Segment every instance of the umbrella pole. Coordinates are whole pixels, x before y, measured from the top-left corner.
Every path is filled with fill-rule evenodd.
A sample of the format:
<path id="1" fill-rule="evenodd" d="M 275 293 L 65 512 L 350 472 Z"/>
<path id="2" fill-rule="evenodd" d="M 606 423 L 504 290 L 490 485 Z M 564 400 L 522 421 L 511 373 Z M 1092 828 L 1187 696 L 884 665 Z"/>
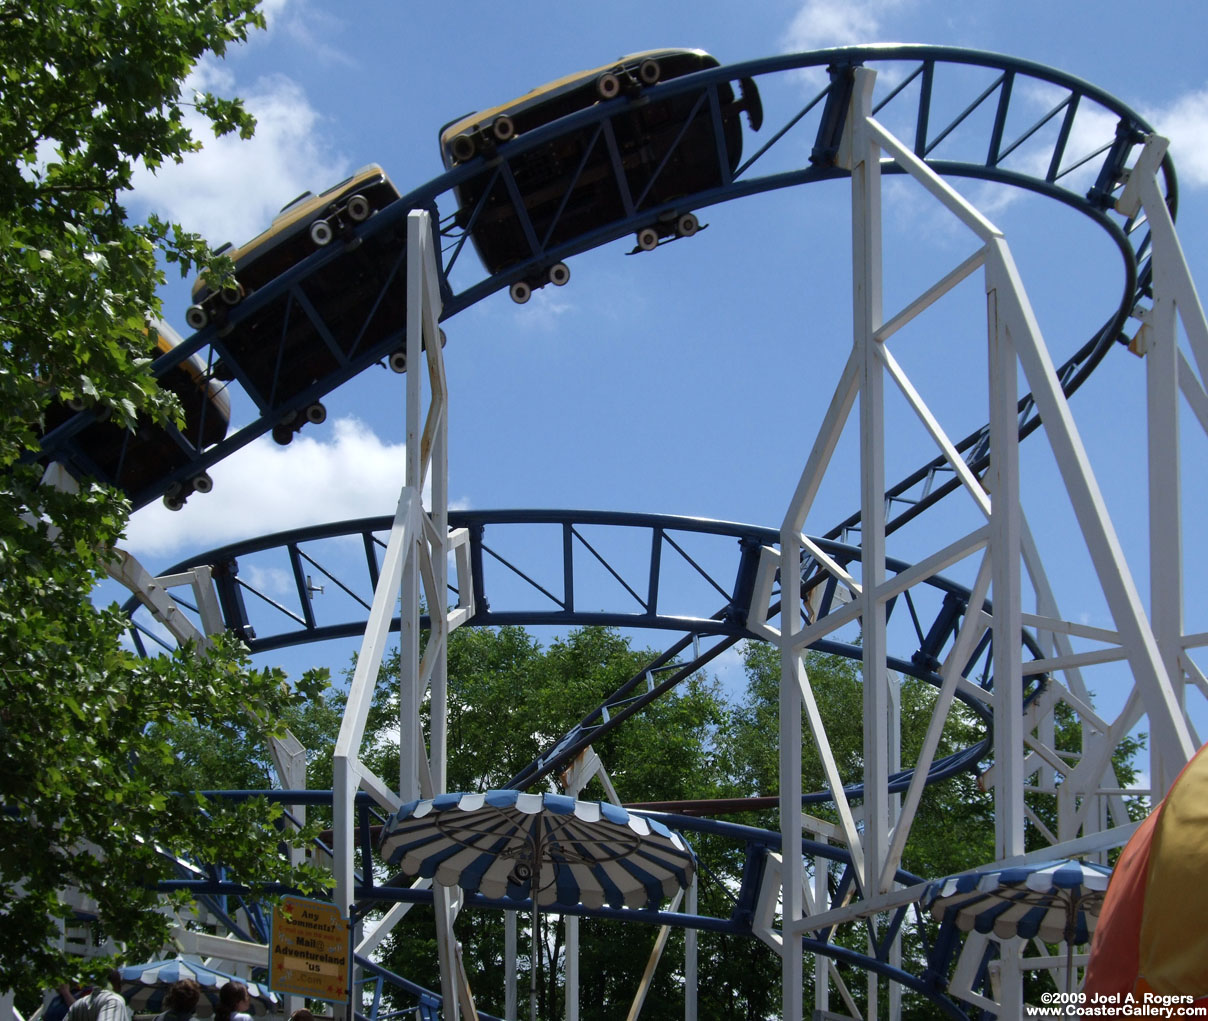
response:
<path id="1" fill-rule="evenodd" d="M 1077 904 L 1075 899 L 1071 897 L 1067 910 L 1066 942 L 1067 948 L 1067 958 L 1066 963 L 1067 967 L 1066 994 L 1073 993 L 1074 977 L 1073 965 L 1074 949 L 1074 941 L 1076 933 Z"/>
<path id="2" fill-rule="evenodd" d="M 530 894 L 532 905 L 532 935 L 530 969 L 530 1021 L 537 1021 L 537 975 L 539 956 L 539 915 L 537 895 L 541 885 L 545 832 L 539 815 L 534 820 L 534 830 L 529 834 L 532 845 L 530 869 Z"/>
<path id="3" fill-rule="evenodd" d="M 538 930 L 539 918 L 535 889 L 532 893 L 531 938 L 530 971 L 530 1021 L 537 1021 L 537 977 L 539 934 Z"/>

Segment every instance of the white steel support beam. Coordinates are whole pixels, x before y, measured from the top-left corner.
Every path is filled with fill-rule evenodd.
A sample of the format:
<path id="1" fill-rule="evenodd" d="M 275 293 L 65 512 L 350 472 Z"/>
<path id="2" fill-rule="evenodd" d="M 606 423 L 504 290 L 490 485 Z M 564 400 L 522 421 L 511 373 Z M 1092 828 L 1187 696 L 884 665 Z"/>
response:
<path id="1" fill-rule="evenodd" d="M 1178 352 L 1176 325 L 1176 308 L 1164 289 L 1163 252 L 1153 251 L 1154 303 L 1145 326 L 1146 335 L 1145 354 L 1147 388 L 1149 515 L 1150 613 L 1155 636 L 1167 675 L 1174 681 L 1176 698 L 1183 709 L 1184 687 L 1179 659 L 1183 629 L 1183 564 L 1180 462 Z M 1150 746 L 1150 771 L 1154 790 L 1167 791 L 1179 772 L 1168 763 L 1163 748 L 1155 741 Z"/>
<path id="2" fill-rule="evenodd" d="M 664 925 L 658 931 L 653 949 L 648 960 L 625 1021 L 638 1021 L 655 974 L 670 935 L 670 926 Z M 685 891 L 683 887 L 677 891 L 667 910 L 671 912 L 678 911 L 683 900 Z"/>
<path id="3" fill-rule="evenodd" d="M 800 680 L 804 673 L 801 654 L 792 647 L 793 640 L 801 628 L 801 610 L 799 597 L 801 552 L 800 525 L 792 526 L 794 510 L 804 516 L 804 511 L 792 506 L 781 532 L 781 678 L 779 698 L 779 807 L 783 860 L 781 868 L 783 939 L 780 949 L 782 957 L 782 1017 L 787 1021 L 800 1021 L 803 1015 L 803 946 L 800 928 L 803 912 L 804 862 L 800 850 L 802 827 L 802 688 Z M 796 404 L 796 393 L 789 400 Z"/>
<path id="4" fill-rule="evenodd" d="M 1176 698 L 1182 708 L 1185 686 L 1180 660 L 1183 626 L 1183 535 L 1180 474 L 1179 391 L 1187 393 L 1194 410 L 1194 391 L 1202 392 L 1189 365 L 1179 351 L 1177 326 L 1182 320 L 1201 378 L 1208 367 L 1208 326 L 1165 201 L 1159 189 L 1157 174 L 1169 143 L 1162 137 L 1150 136 L 1118 204 L 1129 215 L 1143 209 L 1152 235 L 1153 306 L 1144 318 L 1137 346 L 1146 359 L 1150 553 L 1150 611 L 1154 634 L 1168 675 L 1174 683 Z M 1178 774 L 1178 763 L 1171 761 L 1157 741 L 1150 744 L 1152 786 L 1155 792 L 1165 792 Z"/>
<path id="5" fill-rule="evenodd" d="M 685 933 L 685 988 L 684 1017 L 685 1021 L 697 1021 L 698 1001 L 698 931 L 694 928 L 686 928 Z M 698 873 L 694 871 L 687 890 L 685 909 L 688 914 L 695 916 L 698 912 L 698 896 L 699 880 Z"/>
<path id="6" fill-rule="evenodd" d="M 334 754 L 333 863 L 336 903 L 347 913 L 352 903 L 354 877 L 353 854 L 354 801 L 358 789 L 364 789 L 389 811 L 419 796 L 442 792 L 445 786 L 447 735 L 447 643 L 449 631 L 474 614 L 464 536 L 448 533 L 447 430 L 447 391 L 439 326 L 441 303 L 430 219 L 426 212 L 414 211 L 408 216 L 407 295 L 406 464 L 402 489 Z M 400 766 L 397 792 L 360 763 L 359 751 L 396 604 L 400 614 Z M 452 927 L 460 902 L 459 891 L 436 887 L 434 898 L 444 1017 L 456 1021 L 474 1004 Z M 460 596 L 458 608 L 447 610 L 447 561 L 451 552 L 456 554 Z M 420 658 L 420 602 L 427 602 L 432 627 Z M 429 698 L 430 724 L 426 742 L 420 724 L 420 706 Z M 431 508 L 425 508 L 422 494 L 427 483 L 431 486 Z"/>
<path id="7" fill-rule="evenodd" d="M 1151 739 L 1166 746 L 1168 768 L 1180 770 L 1196 750 L 1190 731 L 1145 613 L 1079 434 L 1007 246 L 998 240 L 991 242 L 991 253 L 987 263 L 988 291 L 992 281 L 998 296 L 998 315 L 1004 319 L 1026 377 L 1093 564 L 1143 698 L 1150 723 Z"/>
<path id="8" fill-rule="evenodd" d="M 1000 859 L 1024 852 L 1023 748 L 1023 690 L 1020 640 L 1021 622 L 1021 555 L 1022 513 L 1020 501 L 1018 414 L 1018 363 L 1010 327 L 1000 314 L 999 278 L 987 271 L 986 280 L 989 354 L 990 464 L 987 475 L 992 502 L 990 552 L 992 559 L 994 670 L 994 759 L 999 765 L 995 790 L 995 828 L 996 854 Z"/>
<path id="9" fill-rule="evenodd" d="M 857 69 L 850 114 L 851 130 L 853 304 L 853 346 L 860 360 L 859 431 L 861 503 L 861 596 L 854 601 L 862 607 L 864 796 L 863 800 L 865 877 L 876 883 L 886 856 L 886 842 L 890 829 L 888 784 L 890 743 L 889 730 L 890 700 L 886 661 L 886 604 L 876 594 L 885 579 L 884 366 L 875 337 L 883 322 L 882 289 L 881 146 L 869 123 L 875 74 Z M 881 892 L 865 883 L 864 894 Z"/>
<path id="10" fill-rule="evenodd" d="M 1179 392 L 1208 433 L 1208 328 L 1157 179 L 1166 142 L 1151 138 L 1132 171 L 1117 208 L 1149 216 L 1153 240 L 1154 302 L 1137 343 L 1149 364 L 1151 627 L 1003 233 L 870 115 L 873 72 L 859 68 L 837 163 L 851 172 L 853 345 L 781 525 L 779 552 L 762 551 L 750 627 L 780 646 L 780 816 L 783 856 L 777 870 L 782 926 L 774 932 L 771 884 L 761 892 L 759 936 L 782 953 L 782 1016 L 790 1021 L 803 1018 L 802 934 L 823 925 L 868 917 L 913 894 L 891 887 L 954 696 L 979 698 L 994 710 L 994 763 L 984 778 L 994 786 L 998 864 L 1076 853 L 1098 854 L 1123 842 L 1132 831 L 1111 763 L 1112 751 L 1144 709 L 1150 726 L 1155 793 L 1161 793 L 1193 753 L 1196 743 L 1182 704 L 1185 675 L 1208 692 L 1208 681 L 1187 652 L 1205 636 L 1184 636 L 1179 466 Z M 983 479 L 975 477 L 888 348 L 888 339 L 980 268 L 986 292 L 990 461 Z M 887 657 L 886 607 L 890 598 L 983 551 L 967 614 L 946 648 L 940 692 L 912 783 L 898 811 L 887 784 L 896 761 Z M 892 379 L 988 523 L 887 578 L 884 376 Z M 1028 389 L 1113 620 L 1110 630 L 1063 621 L 1022 508 L 1018 399 Z M 881 156 L 886 153 L 975 236 L 979 248 L 886 321 L 882 305 Z M 807 674 L 804 655 L 819 638 L 860 622 L 864 690 L 864 787 L 862 827 L 855 826 Z M 848 844 L 860 896 L 830 910 L 807 897 L 800 851 L 803 715 L 808 721 L 840 819 L 834 833 Z M 858 420 L 861 498 L 859 575 L 855 577 L 803 536 L 805 522 L 842 433 Z M 1095 713 L 1081 669 L 1126 660 L 1135 684 L 1123 712 L 1109 722 Z M 819 620 L 803 603 L 800 582 L 803 555 L 836 580 L 851 599 Z M 1025 806 L 1025 779 L 1036 774 L 1035 790 L 1056 798 L 1057 827 L 1046 835 L 1056 846 L 1024 854 L 1027 819 L 1045 836 L 1037 814 Z M 1009 940 L 995 973 L 996 997 L 1005 1016 L 1022 1012 L 1021 947 Z M 960 674 L 987 629 L 993 636 L 994 690 L 983 690 Z M 1081 754 L 1075 761 L 1059 749 L 1055 714 L 1062 706 L 1078 715 L 1082 728 Z M 1023 709 L 1024 678 L 1052 672 L 1048 693 Z M 1023 663 L 1023 627 L 1036 629 L 1043 652 Z M 775 569 L 782 585 L 779 629 L 768 622 Z M 829 992 L 820 966 L 814 1007 L 825 1011 Z M 1024 614 L 1025 583 L 1035 595 L 1035 613 Z M 1178 349 L 1181 320 L 1192 359 Z"/>

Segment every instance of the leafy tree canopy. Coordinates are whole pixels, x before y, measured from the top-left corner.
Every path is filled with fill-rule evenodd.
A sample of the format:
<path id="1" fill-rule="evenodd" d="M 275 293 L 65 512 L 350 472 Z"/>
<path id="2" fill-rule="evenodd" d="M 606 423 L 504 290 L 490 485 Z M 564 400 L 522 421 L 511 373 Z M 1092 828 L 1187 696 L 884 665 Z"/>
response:
<path id="1" fill-rule="evenodd" d="M 124 529 L 129 507 L 119 494 L 86 484 L 76 495 L 40 485 L 41 468 L 29 460 L 54 402 L 79 399 L 127 426 L 143 415 L 163 421 L 180 413 L 173 397 L 159 390 L 149 370 L 147 325 L 160 311 L 156 294 L 167 264 L 223 271 L 200 238 L 154 218 L 133 222 L 121 203 L 137 166 L 158 167 L 200 146 L 183 124 L 186 107 L 197 107 L 219 132 L 252 133 L 253 120 L 237 101 L 186 92 L 183 82 L 198 60 L 245 39 L 263 20 L 253 0 L 0 0 L 0 664 L 0 983 L 25 992 L 71 976 L 81 964 L 56 950 L 57 924 L 73 914 L 59 895 L 74 887 L 95 905 L 96 935 L 119 937 L 134 954 L 159 946 L 166 927 L 150 883 L 172 868 L 159 848 L 207 861 L 223 860 L 248 877 L 283 876 L 271 813 L 261 806 L 211 808 L 207 819 L 195 799 L 175 797 L 152 777 L 172 752 L 154 725 L 185 721 L 228 724 L 252 711 L 262 734 L 297 696 L 276 673 L 250 670 L 242 650 L 225 640 L 203 659 L 186 649 L 180 656 L 140 660 L 122 642 L 126 622 L 115 607 L 94 606 L 90 595 Z M 298 875 L 297 882 L 313 887 L 318 878 Z"/>

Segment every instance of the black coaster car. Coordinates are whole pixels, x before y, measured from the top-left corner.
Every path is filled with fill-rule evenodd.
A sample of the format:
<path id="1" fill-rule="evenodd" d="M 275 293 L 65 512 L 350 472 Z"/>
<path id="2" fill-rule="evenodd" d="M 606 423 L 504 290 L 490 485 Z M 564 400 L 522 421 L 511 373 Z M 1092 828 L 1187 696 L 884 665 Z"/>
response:
<path id="1" fill-rule="evenodd" d="M 716 119 L 707 86 L 662 98 L 659 83 L 719 65 L 715 58 L 701 50 L 657 50 L 631 55 L 609 65 L 559 79 L 509 103 L 459 119 L 442 129 L 439 146 L 447 169 L 481 156 L 507 155 L 506 145 L 514 138 L 601 101 L 627 94 L 632 100 L 611 120 L 615 149 L 598 126 L 575 129 L 527 153 L 507 160 L 525 216 L 521 216 L 511 188 L 495 162 L 488 159 L 481 173 L 457 187 L 456 227 L 468 231 L 484 264 L 492 274 L 534 256 L 534 241 L 544 250 L 627 216 L 629 206 L 638 213 L 723 184 L 723 159 L 732 174 L 742 155 L 741 111 L 746 111 L 753 131 L 762 125 L 762 105 L 753 79 L 738 81 L 738 96 L 730 82 L 718 86 Z M 653 221 L 638 247 L 652 248 L 662 236 L 692 234 L 698 226 L 687 207 Z M 566 282 L 552 277 L 533 284 Z"/>
<path id="2" fill-rule="evenodd" d="M 235 279 L 215 290 L 202 278 L 197 281 L 186 319 L 195 330 L 213 321 L 219 324 L 217 348 L 225 354 L 213 365 L 216 378 L 239 380 L 262 410 L 280 408 L 351 359 L 397 333 L 401 346 L 405 322 L 405 221 L 361 239 L 355 236 L 355 227 L 399 198 L 399 192 L 378 165 L 370 165 L 319 195 L 307 193 L 285 207 L 269 229 L 241 247 L 225 252 L 235 264 Z M 340 254 L 320 271 L 235 324 L 227 321 L 231 310 L 321 247 L 340 245 Z M 285 413 L 273 429 L 274 439 L 285 444 L 305 421 L 321 422 L 327 413 L 317 401 L 303 408 Z M 406 367 L 396 351 L 388 360 L 397 372 Z"/>

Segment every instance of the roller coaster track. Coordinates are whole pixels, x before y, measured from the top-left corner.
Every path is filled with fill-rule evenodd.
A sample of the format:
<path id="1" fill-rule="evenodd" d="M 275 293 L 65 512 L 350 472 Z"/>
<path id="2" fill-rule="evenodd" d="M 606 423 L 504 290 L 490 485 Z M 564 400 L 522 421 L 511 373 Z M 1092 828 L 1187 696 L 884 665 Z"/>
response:
<path id="1" fill-rule="evenodd" d="M 753 77 L 765 86 L 774 76 L 824 68 L 829 81 L 813 97 L 792 112 L 734 172 L 719 155 L 721 187 L 682 198 L 674 207 L 627 204 L 627 216 L 556 246 L 543 246 L 520 206 L 515 210 L 532 248 L 532 256 L 511 269 L 455 288 L 451 281 L 467 275 L 463 249 L 474 226 L 473 212 L 460 228 L 448 217 L 442 226 L 444 318 L 556 261 L 627 235 L 681 209 L 699 208 L 746 195 L 844 176 L 834 163 L 854 67 L 875 66 L 893 86 L 876 99 L 875 114 L 886 121 L 907 116 L 915 152 L 942 174 L 1013 185 L 1056 199 L 1085 214 L 1104 229 L 1122 255 L 1124 287 L 1101 328 L 1057 369 L 1067 394 L 1082 383 L 1120 333 L 1129 314 L 1148 297 L 1148 238 L 1141 225 L 1111 212 L 1112 195 L 1127 175 L 1129 157 L 1151 129 L 1139 116 L 1094 86 L 1038 65 L 990 54 L 934 47 L 892 46 L 848 48 L 733 65 L 662 83 L 659 89 L 696 94 L 701 105 L 716 102 L 718 88 L 739 77 Z M 606 519 L 566 513 L 542 517 L 519 511 L 510 523 L 549 524 L 563 530 L 560 596 L 482 542 L 484 528 L 506 525 L 509 514 L 470 518 L 479 611 L 474 623 L 590 623 L 679 629 L 688 636 L 646 670 L 647 695 L 630 696 L 641 680 L 635 677 L 514 782 L 531 781 L 560 764 L 600 728 L 654 695 L 656 673 L 686 668 L 676 658 L 690 644 L 697 654 L 686 667 L 697 668 L 744 636 L 755 549 L 775 539 L 762 530 L 725 526 L 745 550 L 731 578 L 722 583 L 695 567 L 726 602 L 713 617 L 688 619 L 658 608 L 659 549 L 677 523 L 619 515 Z M 243 636 L 254 651 L 360 632 L 364 615 L 331 623 L 316 618 L 308 563 L 367 611 L 368 593 L 337 578 L 306 550 L 309 544 L 340 534 L 359 532 L 370 584 L 376 581 L 374 522 L 303 531 L 231 547 L 188 561 L 182 568 L 206 562 L 214 569 L 226 625 Z M 273 402 L 277 387 L 247 388 L 261 416 L 146 492 L 130 494 L 137 505 L 233 451 L 400 346 L 401 328 L 368 348 L 335 343 L 336 324 L 323 322 L 306 290 L 342 253 L 333 245 L 317 251 L 233 309 L 231 328 L 273 303 L 284 303 L 288 314 L 307 316 L 339 357 L 340 366 L 295 395 Z M 459 183 L 485 171 L 507 179 L 513 164 L 561 132 L 588 129 L 607 135 L 628 100 L 606 102 L 521 136 L 485 159 L 457 168 L 387 207 L 357 228 L 354 244 L 400 236 L 402 218 L 412 207 L 433 210 Z M 908 592 L 904 599 L 916 631 L 917 646 L 890 666 L 933 681 L 938 654 L 966 609 L 955 587 L 921 616 Z M 645 590 L 631 587 L 576 527 L 585 525 L 648 528 L 653 537 Z M 625 610 L 587 614 L 576 608 L 571 547 L 578 542 L 610 572 L 636 604 Z M 938 500 L 956 484 L 939 458 L 888 489 L 886 498 L 898 511 L 888 528 L 898 527 Z M 290 606 L 259 591 L 237 574 L 236 559 L 278 545 L 287 553 L 294 590 Z M 546 608 L 492 609 L 481 566 L 493 557 L 547 599 Z M 233 360 L 217 326 L 208 326 L 155 365 L 162 372 L 199 350 L 210 360 Z M 1078 115 L 1090 111 L 1110 114 L 1114 129 L 1078 151 L 1069 151 Z M 804 136 L 813 142 L 806 166 L 771 167 L 773 156 Z M 983 76 L 980 88 L 953 100 L 939 87 L 954 70 Z M 70 438 L 89 421 L 86 412 L 47 437 L 47 450 L 63 453 L 70 464 Z M 985 428 L 957 444 L 975 471 L 986 462 Z M 859 529 L 855 514 L 832 528 L 824 538 L 838 542 Z M 1020 432 L 1027 433 L 1039 424 L 1029 397 L 1020 402 Z M 279 617 L 270 631 L 248 609 L 248 596 Z M 381 288 L 396 286 L 405 254 L 399 246 Z M 1032 95 L 1042 86 L 1052 93 L 1046 109 L 1031 117 Z M 1169 159 L 1163 165 L 1166 195 L 1173 210 L 1177 192 Z M 964 137 L 979 111 L 993 114 L 970 141 Z M 858 548 L 845 545 L 835 550 L 840 562 L 858 559 Z M 1080 174 L 1094 182 L 1085 192 L 1071 186 Z M 983 644 L 984 685 L 990 685 L 988 650 Z M 703 636 L 717 640 L 702 656 L 698 646 Z M 852 654 L 851 646 L 836 642 L 836 650 Z M 829 609 L 833 583 L 820 609 Z M 1024 168 L 1011 164 L 1027 153 Z"/>
<path id="2" fill-rule="evenodd" d="M 226 324 L 212 323 L 154 364 L 160 377 L 197 352 L 211 368 L 220 364 L 234 377 L 229 385 L 255 411 L 250 421 L 218 443 L 202 450 L 187 436 L 171 430 L 183 454 L 179 467 L 128 495 L 137 508 L 197 475 L 402 347 L 404 315 L 386 298 L 402 286 L 404 216 L 413 208 L 429 210 L 440 225 L 445 320 L 515 281 L 537 278 L 545 268 L 683 212 L 755 194 L 846 176 L 835 164 L 854 68 L 864 65 L 879 70 L 883 81 L 873 112 L 903 138 L 913 139 L 914 152 L 942 176 L 1003 183 L 1052 198 L 1086 215 L 1104 230 L 1122 256 L 1123 285 L 1101 328 L 1075 348 L 1057 370 L 1067 394 L 1078 388 L 1121 333 L 1130 313 L 1149 299 L 1149 240 L 1143 225 L 1113 212 L 1113 196 L 1126 177 L 1130 159 L 1151 128 L 1140 116 L 1095 86 L 1036 64 L 988 53 L 927 46 L 865 46 L 821 51 L 736 64 L 659 83 L 660 96 L 691 94 L 701 115 L 718 103 L 718 90 L 736 78 L 753 77 L 768 95 L 773 82 L 808 69 L 824 70 L 829 80 L 814 96 L 763 128 L 765 141 L 732 173 L 726 154 L 718 152 L 720 186 L 651 207 L 632 194 L 614 145 L 610 170 L 624 199 L 625 215 L 557 244 L 545 244 L 521 204 L 516 206 L 517 229 L 529 240 L 529 257 L 485 278 L 463 253 L 481 210 L 455 214 L 454 188 L 485 173 L 515 186 L 515 166 L 560 134 L 589 130 L 606 142 L 631 101 L 620 97 L 533 130 L 401 197 L 357 227 L 347 239 L 319 249 L 230 310 Z M 315 292 L 349 248 L 362 247 L 373 256 L 376 292 L 362 307 L 325 316 Z M 956 485 L 938 458 L 889 488 L 892 530 L 923 511 Z M 76 438 L 94 419 L 84 410 L 44 437 L 44 457 L 61 459 L 73 472 L 123 487 L 123 464 L 110 473 L 91 461 Z M 276 367 L 271 381 L 254 379 L 228 341 L 244 325 L 267 317 L 280 326 L 280 336 L 259 336 L 256 357 Z M 299 380 L 289 364 L 288 333 L 305 322 L 323 356 L 321 369 Z M 957 447 L 975 471 L 986 463 L 986 428 L 964 438 Z M 1172 213 L 1178 200 L 1174 169 L 1168 158 L 1163 165 L 1165 191 Z M 1029 396 L 1020 401 L 1020 429 L 1027 434 L 1039 424 Z M 837 524 L 827 537 L 844 538 L 858 527 L 858 515 Z M 370 320 L 393 309 L 399 321 L 369 330 Z M 578 180 L 573 175 L 565 184 L 568 196 Z"/>
<path id="3" fill-rule="evenodd" d="M 1116 214 L 1113 202 L 1150 127 L 1139 115 L 1094 86 L 1042 66 L 989 53 L 925 46 L 869 46 L 777 57 L 705 71 L 657 85 L 661 96 L 688 95 L 701 116 L 717 115 L 720 90 L 736 79 L 753 77 L 768 96 L 772 81 L 813 69 L 827 76 L 816 93 L 764 129 L 763 142 L 733 171 L 724 152 L 718 152 L 718 186 L 654 206 L 631 192 L 614 144 L 611 169 L 625 215 L 553 244 L 554 230 L 538 231 L 519 202 L 514 211 L 530 254 L 500 272 L 484 276 L 463 255 L 482 209 L 457 209 L 452 189 L 486 173 L 516 194 L 516 170 L 524 158 L 563 133 L 582 130 L 605 147 L 630 100 L 617 98 L 531 131 L 405 195 L 360 225 L 346 244 L 381 253 L 379 291 L 356 328 L 326 318 L 308 295 L 346 252 L 337 244 L 318 250 L 230 311 L 230 331 L 272 309 L 283 324 L 276 361 L 280 373 L 291 317 L 303 317 L 321 340 L 334 367 L 299 386 L 257 385 L 226 342 L 227 326 L 209 325 L 154 365 L 160 375 L 197 352 L 207 364 L 233 366 L 231 386 L 256 409 L 252 421 L 207 450 L 177 435 L 187 463 L 129 497 L 139 507 L 242 447 L 401 347 L 403 323 L 367 342 L 369 319 L 403 283 L 403 219 L 412 208 L 429 210 L 438 224 L 445 319 L 515 282 L 535 280 L 552 265 L 682 214 L 730 200 L 847 175 L 836 163 L 855 67 L 881 71 L 873 112 L 940 176 L 1009 185 L 1061 202 L 1102 228 L 1122 258 L 1122 285 L 1100 328 L 1083 341 L 1065 345 L 1057 375 L 1067 396 L 1080 387 L 1114 343 L 1127 341 L 1126 321 L 1151 301 L 1149 239 L 1144 222 Z M 559 768 L 598 735 L 746 636 L 757 552 L 779 538 L 767 529 L 640 515 L 585 515 L 564 511 L 450 515 L 451 524 L 470 528 L 478 624 L 600 624 L 682 631 L 686 637 L 591 713 L 511 783 L 522 787 Z M 363 610 L 369 607 L 364 581 L 348 582 L 308 549 L 316 543 L 357 535 L 364 550 L 368 591 L 373 587 L 386 519 L 371 519 L 255 540 L 196 557 L 173 570 L 204 564 L 213 569 L 226 623 L 259 652 L 313 639 L 358 634 L 365 618 L 323 621 L 314 609 L 314 569 Z M 967 609 L 967 591 L 933 577 L 901 597 L 914 628 L 913 647 L 889 659 L 892 668 L 936 684 L 937 657 Z M 939 457 L 886 489 L 890 532 L 923 512 L 960 484 Z M 668 549 L 723 598 L 722 609 L 708 617 L 669 613 L 659 600 Z M 749 841 L 748 868 L 736 914 L 724 921 L 649 913 L 649 922 L 741 932 L 773 834 Z M 538 566 L 519 565 L 501 552 L 493 537 L 511 525 L 553 528 L 562 551 Z M 294 586 L 287 598 L 261 592 L 238 574 L 237 559 L 275 552 L 286 557 Z M 635 528 L 645 534 L 644 585 L 606 555 L 588 532 Z M 46 436 L 43 450 L 80 474 L 98 474 L 73 439 L 93 421 L 86 411 Z M 625 609 L 586 612 L 578 589 L 585 557 L 622 590 Z M 840 564 L 858 561 L 858 513 L 839 522 L 817 542 Z M 705 566 L 687 548 L 705 535 L 738 545 L 738 563 L 725 575 Z M 492 562 L 537 601 L 493 607 L 485 564 Z M 955 445 L 974 473 L 988 462 L 988 426 Z M 368 900 L 407 897 L 401 890 L 374 888 L 367 863 L 358 896 Z M 991 688 L 991 650 L 982 642 L 965 673 L 980 663 L 982 688 Z M 1021 436 L 1041 424 L 1030 395 L 1017 408 Z M 1164 191 L 1172 216 L 1177 208 L 1176 176 L 1168 157 L 1162 167 Z M 810 611 L 823 617 L 834 608 L 834 584 L 821 590 Z M 836 956 L 847 952 L 822 937 L 804 940 L 806 950 Z M 874 956 L 851 954 L 854 964 L 889 974 L 880 949 Z M 935 767 L 969 768 L 971 750 Z M 855 645 L 831 639 L 824 650 L 853 655 Z M 893 976 L 931 996 L 939 995 L 919 978 Z M 990 714 L 977 698 L 962 697 L 989 725 Z M 811 565 L 804 563 L 801 596 L 809 602 Z M 703 822 L 667 817 L 678 829 L 695 829 Z M 842 850 L 810 847 L 806 851 L 842 859 Z M 884 948 L 902 922 L 903 910 L 889 929 Z M 539 569 L 552 572 L 557 584 L 539 581 Z M 140 624 L 140 644 L 155 628 Z M 103 480 L 122 486 L 120 472 Z M 1039 659 L 1026 634 L 1020 640 Z"/>
<path id="4" fill-rule="evenodd" d="M 472 626 L 601 626 L 682 632 L 684 636 L 621 686 L 505 785 L 524 789 L 566 766 L 584 749 L 743 639 L 760 637 L 747 627 L 760 551 L 779 540 L 774 529 L 674 516 L 592 511 L 451 511 L 449 526 L 468 530 L 476 610 Z M 204 566 L 212 574 L 226 628 L 240 635 L 254 653 L 362 634 L 391 520 L 383 517 L 310 527 L 236 543 L 183 561 L 164 573 L 171 577 Z M 968 610 L 969 590 L 942 577 L 933 577 L 908 589 L 892 605 L 908 623 L 894 631 L 903 645 L 888 661 L 890 668 L 938 687 L 940 656 Z M 132 638 L 140 652 L 173 646 L 131 599 Z M 988 702 L 993 685 L 993 649 L 988 636 L 975 650 L 964 672 L 977 678 Z M 687 580 L 695 580 L 700 593 L 721 595 L 725 602 L 709 616 L 678 611 Z M 807 604 L 815 621 L 841 608 L 833 579 L 819 584 Z M 983 743 L 934 765 L 933 781 L 974 766 L 986 751 Z M 860 645 L 837 634 L 816 644 L 816 650 L 859 660 Z M 860 549 L 821 539 L 818 546 L 841 567 L 859 563 Z M 959 696 L 988 729 L 992 722 L 988 704 L 963 692 Z M 1025 661 L 1042 655 L 1027 633 L 1023 634 Z M 891 559 L 887 568 L 896 575 L 911 565 Z M 273 578 L 276 584 L 271 592 L 249 578 Z M 197 607 L 178 597 L 184 608 L 197 613 Z M 349 549 L 361 549 L 364 557 L 348 557 Z M 806 798 L 827 800 L 827 791 Z"/>

